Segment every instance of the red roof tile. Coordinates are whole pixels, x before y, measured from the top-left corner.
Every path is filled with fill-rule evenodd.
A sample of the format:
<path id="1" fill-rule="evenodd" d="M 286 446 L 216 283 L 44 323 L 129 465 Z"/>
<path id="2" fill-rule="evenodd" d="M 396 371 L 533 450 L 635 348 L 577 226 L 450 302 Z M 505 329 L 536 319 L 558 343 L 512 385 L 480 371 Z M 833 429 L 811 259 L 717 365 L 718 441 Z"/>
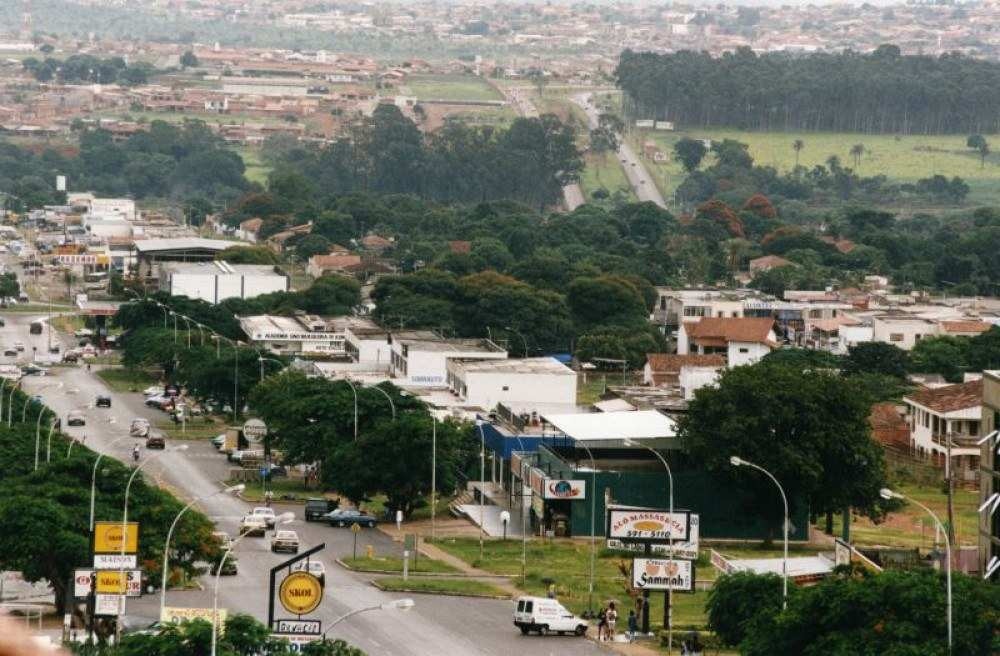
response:
<path id="1" fill-rule="evenodd" d="M 913 402 L 936 412 L 945 413 L 975 407 L 982 404 L 983 390 L 982 379 L 970 382 L 929 389 L 922 389 L 905 396 L 904 400 Z"/>
<path id="2" fill-rule="evenodd" d="M 683 327 L 690 339 L 700 344 L 711 346 L 717 346 L 732 342 L 771 343 L 770 333 L 774 325 L 774 320 L 769 318 L 740 318 L 706 317 L 695 323 L 685 323 Z"/>

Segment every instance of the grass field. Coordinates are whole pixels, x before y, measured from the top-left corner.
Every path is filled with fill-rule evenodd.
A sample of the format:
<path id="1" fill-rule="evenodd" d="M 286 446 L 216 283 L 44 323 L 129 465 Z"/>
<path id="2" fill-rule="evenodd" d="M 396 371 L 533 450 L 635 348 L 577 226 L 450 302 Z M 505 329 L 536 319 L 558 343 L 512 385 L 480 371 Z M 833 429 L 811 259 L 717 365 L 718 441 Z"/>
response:
<path id="1" fill-rule="evenodd" d="M 105 383 L 109 387 L 116 392 L 128 392 L 139 391 L 156 383 L 156 379 L 149 373 L 141 370 L 116 368 L 109 368 L 107 369 L 102 369 L 96 373 Z"/>
<path id="2" fill-rule="evenodd" d="M 982 167 L 978 154 L 965 147 L 966 137 L 961 135 L 870 135 L 842 133 L 755 132 L 721 129 L 669 132 L 638 131 L 631 136 L 634 145 L 640 149 L 644 141 L 655 141 L 671 157 L 674 142 L 684 137 L 716 140 L 733 139 L 747 144 L 756 164 L 775 167 L 781 173 L 793 170 L 797 158 L 792 144 L 799 138 L 805 144 L 799 155 L 799 165 L 809 168 L 825 163 L 830 156 L 836 155 L 845 167 L 855 168 L 860 176 L 884 175 L 892 181 L 906 183 L 937 174 L 962 177 L 971 187 L 970 202 L 990 202 L 1000 199 L 1000 154 L 990 154 Z M 672 160 L 663 164 L 646 163 L 661 189 L 670 196 L 685 176 L 682 167 Z M 850 150 L 857 143 L 866 148 L 859 165 L 855 166 Z"/>
<path id="3" fill-rule="evenodd" d="M 635 196 L 626 178 L 620 162 L 613 154 L 599 155 L 588 153 L 585 156 L 585 167 L 581 175 L 580 183 L 586 198 L 590 199 L 595 191 L 603 188 L 610 195 L 620 192 L 630 201 L 636 201 Z"/>
<path id="4" fill-rule="evenodd" d="M 482 78 L 469 75 L 415 75 L 407 79 L 404 89 L 421 100 L 455 100 L 480 101 L 503 100 L 502 95 Z"/>
<path id="5" fill-rule="evenodd" d="M 934 547 L 935 531 L 933 520 L 922 510 L 913 503 L 907 503 L 900 512 L 891 514 L 886 520 L 877 525 L 865 518 L 853 518 L 851 529 L 852 540 L 855 544 L 930 548 Z M 956 489 L 954 499 L 956 545 L 976 545 L 978 541 L 978 493 L 967 489 Z M 946 496 L 939 487 L 905 485 L 899 487 L 898 491 L 928 506 L 943 522 L 947 522 Z M 841 524 L 839 516 L 834 521 L 834 534 L 839 536 Z"/>
<path id="6" fill-rule="evenodd" d="M 233 149 L 242 157 L 246 168 L 245 175 L 249 181 L 266 185 L 268 176 L 272 169 L 261 161 L 259 150 L 254 148 L 242 147 Z"/>
<path id="7" fill-rule="evenodd" d="M 435 594 L 444 594 L 478 596 L 507 597 L 503 590 L 491 584 L 475 580 L 471 580 L 448 578 L 420 578 L 412 577 L 405 581 L 400 577 L 387 577 L 378 580 L 379 586 L 386 590 L 392 591 L 421 592 Z"/>

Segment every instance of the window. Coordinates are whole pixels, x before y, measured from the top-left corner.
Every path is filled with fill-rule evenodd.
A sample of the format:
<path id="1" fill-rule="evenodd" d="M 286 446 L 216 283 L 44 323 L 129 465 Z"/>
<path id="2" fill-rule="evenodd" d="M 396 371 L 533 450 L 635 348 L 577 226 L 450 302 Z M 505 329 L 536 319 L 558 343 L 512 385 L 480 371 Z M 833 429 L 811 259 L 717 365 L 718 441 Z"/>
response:
<path id="1" fill-rule="evenodd" d="M 509 391 L 509 386 L 505 385 L 503 386 L 502 387 L 502 391 Z"/>
<path id="2" fill-rule="evenodd" d="M 889 338 L 890 342 L 902 342 L 904 338 L 903 334 L 899 333 L 890 333 Z"/>
<path id="3" fill-rule="evenodd" d="M 809 317 L 812 318 L 821 318 L 822 314 L 820 309 L 814 309 L 809 311 Z"/>
<path id="4" fill-rule="evenodd" d="M 742 354 L 748 354 L 749 352 L 749 348 L 745 347 L 739 347 L 738 351 Z"/>
<path id="5" fill-rule="evenodd" d="M 730 315 L 734 318 L 739 318 L 739 314 L 738 311 L 733 311 Z"/>

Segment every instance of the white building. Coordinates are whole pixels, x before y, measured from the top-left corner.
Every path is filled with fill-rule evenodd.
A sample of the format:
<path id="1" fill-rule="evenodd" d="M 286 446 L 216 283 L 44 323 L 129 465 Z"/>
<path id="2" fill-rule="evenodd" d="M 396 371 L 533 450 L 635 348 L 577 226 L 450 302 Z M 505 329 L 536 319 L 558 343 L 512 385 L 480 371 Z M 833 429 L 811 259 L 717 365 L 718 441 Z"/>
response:
<path id="1" fill-rule="evenodd" d="M 200 299 L 215 304 L 229 298 L 250 298 L 274 292 L 289 291 L 289 278 L 271 265 L 231 265 L 223 260 L 197 263 L 169 262 L 160 264 L 159 289 L 167 291 L 174 296 L 183 296 Z"/>
<path id="2" fill-rule="evenodd" d="M 874 317 L 872 322 L 873 334 L 873 341 L 891 344 L 908 351 L 912 349 L 920 339 L 937 335 L 938 331 L 938 321 L 913 316 L 901 315 L 880 315 Z"/>
<path id="3" fill-rule="evenodd" d="M 959 480 L 975 480 L 979 468 L 980 448 L 976 443 L 982 432 L 983 380 L 979 380 L 930 389 L 922 389 L 906 396 L 903 400 L 907 407 L 907 416 L 911 430 L 911 445 L 915 453 L 931 460 L 947 470 L 948 464 L 947 458 L 949 442 L 951 446 L 951 466 L 955 467 L 954 477 Z"/>
<path id="4" fill-rule="evenodd" d="M 334 357 L 345 357 L 346 332 L 349 327 L 371 328 L 375 326 L 370 320 L 352 317 L 323 318 L 313 315 L 300 314 L 292 317 L 265 315 L 243 317 L 239 319 L 241 328 L 253 344 L 275 353 L 284 354 L 320 355 Z"/>
<path id="5" fill-rule="evenodd" d="M 116 238 L 128 238 L 133 236 L 133 226 L 131 222 L 123 216 L 118 214 L 95 214 L 91 213 L 84 216 L 82 220 L 83 226 L 91 236 L 103 239 Z"/>
<path id="6" fill-rule="evenodd" d="M 715 354 L 726 355 L 728 367 L 732 367 L 752 364 L 760 360 L 778 346 L 774 326 L 774 320 L 769 318 L 711 318 L 705 317 L 696 322 L 681 322 L 678 335 L 677 348 L 679 355 L 696 354 L 702 355 Z"/>
<path id="7" fill-rule="evenodd" d="M 488 359 L 507 359 L 507 351 L 487 339 L 453 339 L 443 338 L 431 333 L 432 337 L 421 336 L 417 337 L 404 336 L 397 334 L 392 334 L 390 370 L 396 384 L 406 386 L 447 386 L 447 363 L 449 359 L 483 360 Z"/>
<path id="8" fill-rule="evenodd" d="M 361 363 L 384 364 L 388 366 L 391 360 L 392 348 L 391 349 L 392 339 L 389 331 L 375 326 L 370 327 L 348 326 L 345 331 L 345 352 L 353 361 Z M 426 335 L 434 335 L 429 331 Z"/>
<path id="9" fill-rule="evenodd" d="M 67 198 L 67 204 L 72 207 L 83 208 L 89 213 L 100 216 L 117 215 L 129 221 L 134 221 L 137 217 L 135 201 L 127 198 L 99 198 L 90 193 L 68 193 Z"/>
<path id="10" fill-rule="evenodd" d="M 447 386 L 467 404 L 490 410 L 500 403 L 510 406 L 530 403 L 553 404 L 572 404 L 576 402 L 577 386 L 577 374 L 554 358 L 548 357 L 517 359 L 447 359 Z"/>

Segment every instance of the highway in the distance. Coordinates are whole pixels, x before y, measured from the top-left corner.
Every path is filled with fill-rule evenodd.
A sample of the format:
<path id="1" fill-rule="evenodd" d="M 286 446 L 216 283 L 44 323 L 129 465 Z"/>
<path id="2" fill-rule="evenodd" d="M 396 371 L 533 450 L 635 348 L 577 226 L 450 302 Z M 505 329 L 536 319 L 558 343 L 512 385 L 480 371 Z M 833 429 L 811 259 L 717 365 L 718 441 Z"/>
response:
<path id="1" fill-rule="evenodd" d="M 356 615 L 330 631 L 330 636 L 344 639 L 372 655 L 422 655 L 431 656 L 481 654 L 520 655 L 598 654 L 599 646 L 584 638 L 522 636 L 512 623 L 513 605 L 510 601 L 424 595 L 415 595 L 416 606 L 411 611 L 385 610 Z M 72 409 L 86 410 L 87 426 L 66 428 L 66 433 L 85 439 L 85 446 L 129 462 L 135 439 L 127 438 L 110 445 L 117 438 L 126 434 L 131 419 L 140 416 L 162 421 L 164 414 L 144 406 L 142 395 L 115 393 L 105 387 L 99 377 L 82 367 L 52 367 L 50 376 L 24 377 L 24 389 L 42 396 L 46 404 L 63 417 Z M 336 564 L 335 559 L 351 555 L 353 539 L 350 531 L 302 521 L 302 506 L 288 506 L 299 517 L 289 528 L 297 531 L 304 549 L 325 541 L 326 549 L 317 556 L 326 566 L 325 600 L 313 617 L 327 623 L 347 612 L 407 596 L 382 592 L 369 584 L 370 576 L 349 572 Z M 188 451 L 165 452 L 143 468 L 147 475 L 185 499 L 209 495 L 221 489 L 229 467 L 225 457 L 206 441 L 190 441 Z M 269 553 L 266 538 L 245 538 L 237 548 L 239 575 L 221 578 L 220 607 L 266 619 L 269 569 L 288 556 Z M 224 530 L 235 537 L 240 518 L 252 506 L 239 499 L 221 494 L 204 499 L 198 506 Z M 0 348 L 21 340 L 27 347 L 22 357 L 29 358 L 34 346 L 43 354 L 47 349 L 47 335 L 29 335 L 28 325 L 35 315 L 6 313 L 6 326 L 0 329 Z M 211 608 L 213 579 L 205 576 L 201 581 L 204 590 L 167 592 L 167 606 Z M 378 530 L 364 530 L 358 545 L 373 545 L 377 554 L 400 554 L 400 547 Z M 159 593 L 128 601 L 128 615 L 158 619 Z M 112 408 L 94 408 L 94 400 L 98 393 L 112 396 Z M 70 337 L 61 337 L 63 347 L 72 346 Z M 168 447 L 179 442 L 168 439 Z M 279 503 L 276 512 L 286 510 Z M 151 455 L 143 449 L 143 458 Z"/>

